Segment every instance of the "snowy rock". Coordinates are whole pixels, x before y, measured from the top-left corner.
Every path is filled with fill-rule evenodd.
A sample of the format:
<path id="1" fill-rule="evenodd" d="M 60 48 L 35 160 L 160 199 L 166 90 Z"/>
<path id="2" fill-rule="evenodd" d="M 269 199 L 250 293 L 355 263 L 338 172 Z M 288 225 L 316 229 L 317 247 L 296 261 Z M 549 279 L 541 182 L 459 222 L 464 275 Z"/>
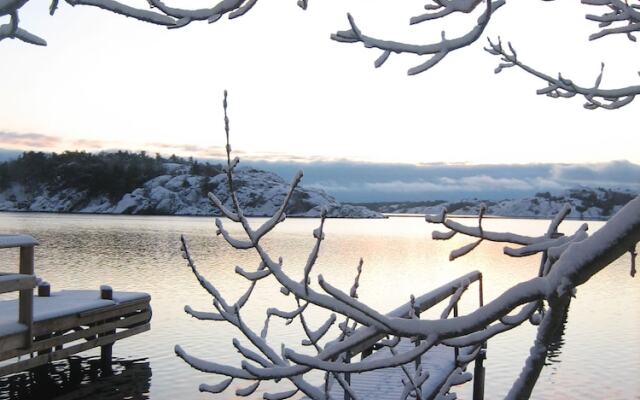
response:
<path id="1" fill-rule="evenodd" d="M 76 212 L 83 213 L 188 215 L 219 215 L 218 211 L 207 198 L 208 191 L 213 193 L 230 209 L 234 209 L 229 192 L 226 174 L 221 174 L 211 177 L 190 175 L 187 168 L 179 164 L 165 163 L 166 174 L 153 178 L 129 193 L 124 194 L 120 199 L 112 200 L 103 195 L 91 197 L 88 193 L 71 188 L 56 191 L 44 186 L 31 192 L 19 185 L 14 185 L 0 193 L 0 211 Z M 279 209 L 289 189 L 289 183 L 274 173 L 251 168 L 238 168 L 235 172 L 233 184 L 239 201 L 246 216 L 271 216 Z M 361 206 L 343 205 L 322 190 L 313 188 L 306 189 L 300 186 L 294 192 L 286 211 L 288 216 L 309 217 L 319 217 L 323 208 L 327 208 L 329 217 L 344 218 L 383 218 L 382 214 Z"/>
<path id="2" fill-rule="evenodd" d="M 369 208 L 384 213 L 413 214 L 438 214 L 442 208 L 446 207 L 449 213 L 455 215 L 478 215 L 480 203 L 485 203 L 487 207 L 486 215 L 490 215 L 507 217 L 550 218 L 556 215 L 567 202 L 573 207 L 569 218 L 578 219 L 605 219 L 616 213 L 623 206 L 638 194 L 628 189 L 609 190 L 600 188 L 596 189 L 580 187 L 553 194 L 548 192 L 538 193 L 533 197 L 495 201 L 466 200 L 457 202 L 433 201 L 423 202 L 362 204 Z"/>

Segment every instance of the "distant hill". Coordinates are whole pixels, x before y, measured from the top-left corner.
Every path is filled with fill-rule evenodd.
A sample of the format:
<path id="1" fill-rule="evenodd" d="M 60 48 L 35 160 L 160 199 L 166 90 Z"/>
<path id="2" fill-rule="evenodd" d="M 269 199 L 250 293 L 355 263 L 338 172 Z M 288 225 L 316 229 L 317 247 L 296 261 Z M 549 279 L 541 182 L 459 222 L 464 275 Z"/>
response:
<path id="1" fill-rule="evenodd" d="M 205 194 L 212 191 L 228 208 L 233 209 L 228 190 L 227 179 L 220 165 L 204 164 L 174 156 L 167 159 L 159 156 L 151 157 L 144 153 L 121 152 L 92 154 L 83 152 L 67 152 L 60 154 L 50 154 L 29 152 L 14 160 L 0 163 L 0 211 L 27 211 L 50 212 L 170 215 L 219 215 L 218 211 L 211 203 Z M 274 173 L 252 168 L 237 168 L 234 181 L 239 201 L 247 216 L 271 216 L 281 205 L 289 189 L 289 183 Z M 328 217 L 355 218 L 382 218 L 381 214 L 360 206 L 346 205 L 341 204 L 323 190 L 299 186 L 294 192 L 286 213 L 291 216 L 318 217 L 323 207 L 328 209 Z"/>
<path id="2" fill-rule="evenodd" d="M 94 154 L 84 152 L 44 153 L 27 151 L 16 159 L 0 163 L 0 211 L 29 211 L 54 212 L 170 215 L 218 215 L 218 211 L 207 198 L 207 192 L 214 192 L 228 207 L 232 206 L 221 164 L 201 163 L 190 158 L 150 156 L 143 152 L 137 153 L 118 151 Z M 510 217 L 549 218 L 556 214 L 566 202 L 573 206 L 570 218 L 583 219 L 601 219 L 608 218 L 638 194 L 630 190 L 580 187 L 556 193 L 541 192 L 527 198 L 486 201 L 479 200 L 365 203 L 342 204 L 322 189 L 300 186 L 294 193 L 287 212 L 289 216 L 318 217 L 322 207 L 327 207 L 330 217 L 359 218 L 381 218 L 383 213 L 414 214 L 436 214 L 445 206 L 450 214 L 473 215 L 478 213 L 480 202 L 488 206 L 487 215 Z M 241 167 L 236 170 L 235 181 L 239 200 L 247 216 L 270 216 L 279 208 L 288 190 L 288 183 L 275 173 L 255 168 Z"/>
<path id="3" fill-rule="evenodd" d="M 477 199 L 452 202 L 441 200 L 416 202 L 356 203 L 382 213 L 411 214 L 437 214 L 444 206 L 450 214 L 465 215 L 474 215 L 478 213 L 480 204 L 484 203 L 487 207 L 487 215 L 511 217 L 549 218 L 557 214 L 564 204 L 568 203 L 572 205 L 572 212 L 568 217 L 578 219 L 602 219 L 610 217 L 629 201 L 639 194 L 628 189 L 613 189 L 579 187 L 553 194 L 549 192 L 538 193 L 534 196 L 520 199 L 508 199 L 500 201 L 482 201 Z"/>

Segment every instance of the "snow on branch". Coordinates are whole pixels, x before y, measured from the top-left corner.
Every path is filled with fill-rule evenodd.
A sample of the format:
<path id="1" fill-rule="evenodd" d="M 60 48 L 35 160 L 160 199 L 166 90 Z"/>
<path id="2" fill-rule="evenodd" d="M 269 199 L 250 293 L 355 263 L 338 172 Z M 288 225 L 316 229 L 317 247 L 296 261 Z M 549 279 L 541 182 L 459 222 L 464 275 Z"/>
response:
<path id="1" fill-rule="evenodd" d="M 573 235 L 569 236 L 561 236 L 554 239 L 550 239 L 545 241 L 536 243 L 518 248 L 505 247 L 503 250 L 504 254 L 514 257 L 523 257 L 546 251 L 552 248 L 562 246 L 564 247 L 571 242 L 575 242 L 583 240 L 588 236 L 586 232 L 589 228 L 587 223 L 581 225 Z"/>
<path id="2" fill-rule="evenodd" d="M 436 240 L 446 240 L 450 239 L 457 233 L 458 233 L 484 240 L 523 245 L 529 245 L 546 240 L 543 236 L 537 237 L 533 237 L 515 234 L 510 232 L 496 232 L 483 230 L 480 226 L 476 228 L 465 225 L 451 219 L 447 218 L 446 210 L 443 210 L 438 216 L 428 215 L 425 216 L 425 220 L 430 223 L 436 223 L 441 224 L 450 230 L 446 232 L 433 231 L 432 238 Z"/>
<path id="3" fill-rule="evenodd" d="M 423 7 L 431 12 L 413 17 L 409 20 L 411 24 L 415 24 L 430 20 L 442 18 L 456 12 L 469 13 L 473 11 L 481 2 L 480 0 L 466 0 L 462 1 L 458 0 L 433 0 L 433 4 L 428 4 Z"/>
<path id="4" fill-rule="evenodd" d="M 19 21 L 18 10 L 21 6 L 20 2 L 14 1 L 7 4 L 0 4 L 0 16 L 9 15 L 10 19 L 9 23 L 0 25 L 0 41 L 7 39 L 17 39 L 27 43 L 42 46 L 46 46 L 46 41 L 38 36 L 23 29 L 18 26 Z M 10 7 L 14 2 L 15 4 L 13 8 Z"/>
<path id="5" fill-rule="evenodd" d="M 426 61 L 408 70 L 408 75 L 415 75 L 426 71 L 438 64 L 451 52 L 469 46 L 478 40 L 489 23 L 494 12 L 505 4 L 506 0 L 487 0 L 485 10 L 478 18 L 475 26 L 462 36 L 449 39 L 446 35 L 446 31 L 442 31 L 440 40 L 424 45 L 418 45 L 377 38 L 363 34 L 352 16 L 348 14 L 350 29 L 337 32 L 331 36 L 333 40 L 345 43 L 361 43 L 367 48 L 374 48 L 383 51 L 374 62 L 376 68 L 382 66 L 392 54 L 408 53 L 423 56 L 429 56 Z M 494 70 L 497 74 L 505 68 L 516 66 L 548 83 L 548 87 L 538 90 L 538 94 L 542 94 L 555 98 L 562 97 L 566 98 L 581 94 L 586 100 L 584 107 L 591 110 L 599 108 L 611 110 L 619 108 L 631 103 L 640 91 L 639 85 L 610 89 L 600 89 L 604 63 L 594 85 L 590 87 L 577 85 L 560 75 L 554 78 L 520 62 L 510 43 L 508 51 L 503 48 L 500 42 L 496 43 L 489 41 L 490 47 L 485 49 L 491 54 L 501 56 L 503 62 Z M 587 14 L 585 18 L 599 23 L 601 30 L 591 35 L 588 39 L 592 40 L 615 34 L 625 34 L 629 40 L 636 42 L 635 32 L 640 31 L 640 6 L 621 0 L 582 0 L 583 4 L 605 7 L 607 11 L 600 15 Z M 476 10 L 482 2 L 478 0 L 433 0 L 433 4 L 428 4 L 424 7 L 429 12 L 410 18 L 410 25 L 441 19 L 455 13 L 470 13 Z"/>
<path id="6" fill-rule="evenodd" d="M 332 34 L 331 39 L 345 43 L 362 43 L 365 47 L 378 49 L 380 53 L 374 63 L 376 68 L 382 66 L 392 54 L 410 53 L 427 59 L 408 70 L 408 75 L 415 75 L 426 71 L 438 64 L 452 52 L 469 46 L 479 39 L 489 24 L 494 12 L 506 4 L 506 0 L 433 0 L 424 7 L 428 12 L 409 18 L 412 25 L 444 19 L 458 13 L 471 14 L 483 8 L 474 25 L 463 35 L 451 39 L 443 29 L 439 38 L 424 44 L 412 44 L 365 35 L 358 26 L 351 14 L 347 14 L 349 29 Z M 209 7 L 197 8 L 179 8 L 167 4 L 162 0 L 147 0 L 150 9 L 138 8 L 116 0 L 64 0 L 71 6 L 81 5 L 95 7 L 110 12 L 172 29 L 184 27 L 195 21 L 216 22 L 226 15 L 231 19 L 243 16 L 255 6 L 258 0 L 225 0 L 213 1 Z M 561 76 L 554 78 L 521 63 L 511 45 L 509 51 L 502 49 L 501 45 L 490 42 L 489 53 L 502 56 L 503 62 L 496 68 L 496 72 L 515 66 L 547 82 L 548 86 L 537 92 L 552 97 L 571 97 L 581 94 L 586 100 L 585 109 L 616 109 L 631 103 L 640 90 L 639 85 L 610 89 L 599 89 L 604 63 L 594 86 L 580 86 Z M 599 14 L 587 14 L 586 18 L 597 23 L 600 29 L 588 38 L 594 40 L 613 35 L 625 35 L 632 42 L 638 41 L 634 33 L 640 31 L 640 4 L 629 4 L 629 0 L 581 0 L 582 4 L 598 7 L 605 10 Z M 44 46 L 45 40 L 18 26 L 18 10 L 31 0 L 5 0 L 0 3 L 0 16 L 10 15 L 9 24 L 0 25 L 0 41 L 8 38 L 21 40 L 27 43 Z M 50 15 L 54 14 L 59 4 L 59 0 L 51 0 Z M 309 0 L 297 0 L 298 7 L 306 10 Z"/>
<path id="7" fill-rule="evenodd" d="M 110 12 L 128 17 L 134 18 L 141 21 L 149 23 L 171 27 L 176 25 L 176 20 L 167 15 L 162 14 L 147 10 L 136 8 L 123 3 L 118 2 L 114 0 L 64 0 L 69 4 L 73 6 L 80 5 L 93 6 Z"/>
<path id="8" fill-rule="evenodd" d="M 640 94 L 640 85 L 630 86 L 613 89 L 600 89 L 605 65 L 602 62 L 599 74 L 596 79 L 594 85 L 590 87 L 580 86 L 569 79 L 564 77 L 560 73 L 556 78 L 539 71 L 520 61 L 516 52 L 510 43 L 508 43 L 508 50 L 505 49 L 499 37 L 497 43 L 488 38 L 488 46 L 484 50 L 493 55 L 500 56 L 502 61 L 495 70 L 495 73 L 499 73 L 506 68 L 517 67 L 530 74 L 546 82 L 548 87 L 537 90 L 537 94 L 544 95 L 554 98 L 569 98 L 579 95 L 583 96 L 586 100 L 584 107 L 590 110 L 600 108 L 612 110 L 622 107 L 632 102 L 636 95 Z"/>
<path id="9" fill-rule="evenodd" d="M 221 0 L 207 8 L 197 8 L 190 9 L 173 7 L 166 4 L 161 0 L 147 0 L 150 9 L 138 8 L 116 0 L 63 0 L 72 7 L 78 5 L 95 7 L 109 12 L 138 20 L 144 22 L 164 26 L 171 29 L 184 27 L 194 21 L 206 21 L 211 24 L 227 14 L 230 20 L 244 15 L 256 4 L 258 0 Z M 0 3 L 0 16 L 7 15 L 11 16 L 10 24 L 0 26 L 0 40 L 7 38 L 15 38 L 31 44 L 46 46 L 46 41 L 18 27 L 18 21 L 17 14 L 19 9 L 31 0 L 7 0 Z M 51 16 L 59 8 L 59 0 L 52 0 L 49 8 Z M 297 3 L 302 9 L 306 9 L 308 0 L 301 0 Z"/>
<path id="10" fill-rule="evenodd" d="M 591 14 L 587 14 L 586 19 L 596 22 L 601 30 L 589 36 L 589 40 L 595 40 L 609 35 L 624 34 L 631 42 L 636 42 L 637 38 L 632 33 L 640 30 L 640 9 L 639 5 L 629 4 L 629 1 L 615 0 L 581 0 L 582 4 L 596 6 L 600 6 L 606 9 L 602 14 L 597 15 Z"/>
<path id="11" fill-rule="evenodd" d="M 376 48 L 383 51 L 375 63 L 376 68 L 382 66 L 392 53 L 409 53 L 421 56 L 431 55 L 426 61 L 408 70 L 409 75 L 419 74 L 435 66 L 451 52 L 467 46 L 477 41 L 488 24 L 493 12 L 505 4 L 505 0 L 486 1 L 486 9 L 479 17 L 475 26 L 465 34 L 457 38 L 447 39 L 444 30 L 439 41 L 423 45 L 417 45 L 380 39 L 364 35 L 356 24 L 351 14 L 346 15 L 351 29 L 344 31 L 339 31 L 331 35 L 332 40 L 345 43 L 361 43 L 367 48 Z M 452 0 L 447 4 L 452 13 L 459 3 L 476 3 L 467 7 L 457 7 L 461 10 L 466 9 L 472 10 L 480 2 L 464 0 L 460 1 Z M 412 19 L 412 23 L 422 22 L 419 16 L 416 20 Z"/>

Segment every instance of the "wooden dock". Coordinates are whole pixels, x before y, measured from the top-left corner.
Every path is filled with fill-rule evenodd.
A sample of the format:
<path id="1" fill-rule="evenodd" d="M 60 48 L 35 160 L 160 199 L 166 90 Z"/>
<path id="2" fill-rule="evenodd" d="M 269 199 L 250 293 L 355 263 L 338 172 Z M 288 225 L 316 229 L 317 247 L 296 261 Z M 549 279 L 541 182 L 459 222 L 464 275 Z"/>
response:
<path id="1" fill-rule="evenodd" d="M 471 375 L 464 372 L 467 363 L 462 363 L 456 360 L 455 349 L 439 344 L 422 355 L 420 361 L 423 371 L 428 371 L 429 377 L 420 387 L 423 398 L 431 399 L 439 395 L 444 396 L 450 387 L 447 383 L 461 384 L 471 380 Z M 416 365 L 413 361 L 404 365 L 404 369 L 399 367 L 394 367 L 379 369 L 362 373 L 352 373 L 349 378 L 351 389 L 363 399 L 390 400 L 396 400 L 400 398 L 404 387 L 403 381 L 407 380 L 407 373 L 414 377 L 416 370 Z M 345 395 L 343 388 L 332 378 L 330 393 L 332 399 L 343 399 L 351 397 Z M 393 356 L 387 347 L 371 354 L 366 360 L 384 359 Z M 404 338 L 395 349 L 399 353 L 404 353 L 411 350 L 416 345 Z M 460 355 L 468 355 L 474 352 L 472 348 L 460 349 Z"/>
<path id="2" fill-rule="evenodd" d="M 19 292 L 19 299 L 0 301 L 0 376 L 6 375 L 34 368 L 97 347 L 101 347 L 101 356 L 104 368 L 110 369 L 113 344 L 118 340 L 149 330 L 151 316 L 150 297 L 147 293 L 115 292 L 108 286 L 103 286 L 98 290 L 65 290 L 51 293 L 49 284 L 42 282 L 38 284 L 34 271 L 34 247 L 39 244 L 32 237 L 25 235 L 0 235 L 0 248 L 20 248 L 19 273 L 0 273 L 0 293 Z M 38 288 L 38 295 L 34 296 L 34 288 Z"/>
<path id="3" fill-rule="evenodd" d="M 401 381 L 407 381 L 407 375 L 414 376 L 418 364 L 429 376 L 420 387 L 421 399 L 436 399 L 453 398 L 448 394 L 451 387 L 473 380 L 473 400 L 484 400 L 484 378 L 485 372 L 483 364 L 486 354 L 486 343 L 468 347 L 449 347 L 441 344 L 430 349 L 417 359 L 401 366 L 378 369 L 360 373 L 343 373 L 344 380 L 349 383 L 352 390 L 361 399 L 375 399 L 379 400 L 415 397 L 415 391 L 403 394 L 404 386 Z M 445 318 L 452 312 L 454 317 L 459 315 L 458 304 L 460 297 L 453 296 L 460 286 L 478 283 L 478 306 L 484 305 L 482 275 L 479 271 L 473 271 L 450 282 L 415 299 L 414 303 L 405 303 L 386 315 L 391 317 L 408 318 L 412 314 L 419 318 L 420 314 L 449 299 Z M 344 348 L 339 357 L 348 362 L 358 355 L 364 360 L 386 359 L 393 356 L 389 347 L 379 345 L 385 338 L 385 334 L 376 334 L 372 327 L 359 327 L 350 336 L 350 342 L 356 344 Z M 354 398 L 331 376 L 329 394 L 332 399 L 352 400 Z M 398 355 L 411 350 L 421 342 L 412 343 L 408 338 L 402 338 L 393 350 Z M 474 374 L 466 372 L 468 365 L 474 361 Z"/>

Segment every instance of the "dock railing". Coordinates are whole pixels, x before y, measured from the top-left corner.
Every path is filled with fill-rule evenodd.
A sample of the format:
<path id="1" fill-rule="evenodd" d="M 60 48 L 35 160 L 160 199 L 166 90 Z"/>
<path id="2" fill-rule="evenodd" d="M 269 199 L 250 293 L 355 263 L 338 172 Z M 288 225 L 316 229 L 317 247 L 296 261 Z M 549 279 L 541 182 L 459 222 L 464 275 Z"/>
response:
<path id="1" fill-rule="evenodd" d="M 39 243 L 29 235 L 0 235 L 0 249 L 20 248 L 18 273 L 0 273 L 0 294 L 19 291 L 19 299 L 0 300 L 2 319 L 0 328 L 0 377 L 38 367 L 96 347 L 100 347 L 103 367 L 108 374 L 111 366 L 113 344 L 117 341 L 149 330 L 151 317 L 150 297 L 147 293 L 129 292 L 115 292 L 107 285 L 100 286 L 100 290 L 64 290 L 54 293 L 47 282 L 38 283 L 34 269 L 34 247 Z M 17 311 L 17 319 L 13 321 L 6 316 Z M 38 296 L 34 298 L 34 290 L 38 286 Z"/>
<path id="2" fill-rule="evenodd" d="M 441 318 L 447 318 L 452 311 L 455 318 L 459 313 L 459 302 L 467 287 L 476 282 L 478 283 L 478 304 L 481 308 L 484 302 L 482 273 L 478 271 L 473 271 L 443 285 L 436 289 L 417 298 L 412 302 L 408 302 L 388 313 L 389 317 L 408 318 L 414 315 L 419 318 L 421 314 L 449 298 L 450 302 L 441 315 Z M 347 362 L 360 353 L 362 359 L 368 357 L 376 350 L 380 349 L 378 342 L 386 337 L 383 333 L 370 337 L 345 351 L 343 359 Z M 486 343 L 482 343 L 480 350 L 476 352 L 474 373 L 473 400 L 482 400 L 484 392 L 484 372 L 483 361 L 486 357 Z M 460 366 L 458 347 L 454 347 L 454 367 Z M 343 395 L 345 400 L 353 399 L 346 390 Z M 351 374 L 346 372 L 344 378 L 348 383 L 351 379 Z M 416 368 L 420 365 L 422 357 L 417 357 L 416 362 Z M 361 327 L 354 332 L 367 330 L 367 327 Z M 419 338 L 415 343 L 416 347 L 420 344 Z"/>
<path id="3" fill-rule="evenodd" d="M 34 271 L 34 246 L 39 244 L 33 237 L 26 235 L 0 235 L 0 249 L 13 248 L 20 248 L 19 263 L 19 269 L 18 273 L 12 273 L 0 272 L 0 294 L 19 291 L 19 302 L 17 322 L 26 327 L 20 347 L 27 348 L 31 347 L 33 336 L 33 291 L 37 284 L 37 282 Z"/>

